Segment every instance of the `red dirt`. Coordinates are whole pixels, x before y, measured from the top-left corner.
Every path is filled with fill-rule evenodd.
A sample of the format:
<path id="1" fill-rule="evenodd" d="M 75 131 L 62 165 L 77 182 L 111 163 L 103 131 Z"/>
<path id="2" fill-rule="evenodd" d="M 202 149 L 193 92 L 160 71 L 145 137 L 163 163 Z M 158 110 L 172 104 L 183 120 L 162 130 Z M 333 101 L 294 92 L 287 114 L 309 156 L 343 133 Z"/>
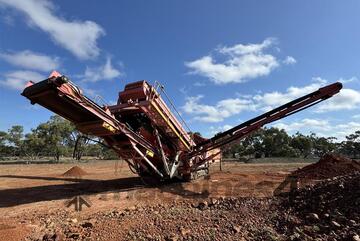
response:
<path id="1" fill-rule="evenodd" d="M 360 171 L 360 163 L 356 161 L 339 155 L 331 154 L 326 154 L 317 162 L 306 166 L 294 172 L 293 175 L 301 179 L 324 179 L 331 178 L 337 176 L 352 174 Z"/>
<path id="2" fill-rule="evenodd" d="M 165 232 L 162 236 L 161 228 L 165 227 L 178 235 L 186 235 L 188 226 L 196 238 L 192 240 L 204 240 L 200 235 L 210 236 L 208 240 L 225 240 L 224 236 L 237 232 L 233 239 L 239 241 L 239 235 L 246 231 L 242 227 L 252 227 L 256 225 L 242 222 L 248 220 L 253 223 L 253 216 L 260 217 L 259 225 L 271 228 L 271 223 L 266 221 L 266 203 L 261 204 L 263 198 L 267 199 L 272 196 L 273 191 L 293 170 L 305 164 L 261 164 L 223 163 L 223 171 L 219 172 L 216 164 L 211 167 L 211 177 L 187 183 L 176 183 L 155 187 L 147 187 L 143 185 L 140 179 L 132 174 L 125 162 L 115 167 L 114 162 L 104 161 L 96 161 L 82 164 L 77 167 L 67 164 L 21 165 L 8 165 L 0 167 L 0 224 L 5 224 L 10 226 L 0 225 L 0 240 L 12 240 L 8 238 L 13 236 L 15 240 L 24 240 L 26 236 L 30 240 L 48 240 L 60 238 L 61 234 L 66 235 L 63 240 L 84 239 L 90 236 L 90 240 L 136 240 L 143 239 L 143 234 L 148 233 L 147 229 L 156 229 L 152 235 L 161 235 L 150 240 L 165 240 Z M 260 203 L 256 200 L 250 201 L 249 205 L 258 209 L 261 206 L 261 214 L 257 213 L 252 209 L 238 212 L 216 209 L 217 216 L 213 216 L 210 209 L 203 210 L 185 205 L 213 199 L 227 199 L 227 197 L 261 198 Z M 84 206 L 82 212 L 76 212 L 73 206 L 68 207 L 64 204 L 78 195 L 86 198 L 92 202 L 91 207 Z M 74 175 L 78 177 L 84 174 L 75 170 L 87 170 L 86 179 L 69 178 L 58 175 Z M 212 218 L 218 219 L 213 226 L 207 225 Z M 210 226 L 202 230 L 205 234 L 196 230 L 202 225 Z M 180 220 L 168 227 L 168 222 L 175 219 Z M 131 236 L 135 231 L 139 231 L 137 236 Z M 158 226 L 158 220 L 166 222 Z M 134 213 L 125 209 L 133 210 L 140 209 Z M 123 212 L 130 214 L 122 217 Z M 167 208 L 178 202 L 173 208 Z M 200 226 L 191 226 L 198 222 Z M 184 215 L 179 216 L 184 208 Z M 158 211 L 161 217 L 156 216 Z M 87 220 L 92 223 L 87 225 Z M 263 233 L 256 236 L 262 237 Z M 217 239 L 214 235 L 222 238 Z"/>
<path id="3" fill-rule="evenodd" d="M 88 173 L 79 167 L 77 166 L 75 166 L 73 167 L 61 175 L 64 176 L 77 177 L 81 177 L 88 174 Z"/>
<path id="4" fill-rule="evenodd" d="M 26 239 L 24 238 L 28 235 L 29 229 L 30 228 L 23 226 L 25 225 L 20 225 L 15 222 L 12 220 L 0 219 L 0 240 L 12 241 L 21 240 Z"/>

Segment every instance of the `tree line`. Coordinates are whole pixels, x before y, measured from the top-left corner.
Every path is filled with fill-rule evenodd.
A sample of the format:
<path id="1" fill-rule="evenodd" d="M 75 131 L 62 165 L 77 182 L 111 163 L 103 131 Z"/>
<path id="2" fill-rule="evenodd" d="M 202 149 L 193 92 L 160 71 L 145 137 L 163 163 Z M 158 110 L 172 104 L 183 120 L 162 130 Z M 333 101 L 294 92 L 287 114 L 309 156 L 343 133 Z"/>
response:
<path id="1" fill-rule="evenodd" d="M 50 157 L 56 161 L 60 161 L 60 157 L 70 157 L 79 160 L 84 156 L 90 156 L 102 159 L 118 159 L 117 155 L 110 149 L 104 146 L 104 145 L 97 137 L 86 136 L 82 135 L 71 122 L 57 115 L 53 115 L 47 122 L 39 124 L 36 128 L 31 129 L 30 133 L 24 134 L 24 127 L 20 125 L 14 125 L 7 131 L 0 131 L 0 159 L 4 159 L 6 157 L 14 157 L 32 160 L 38 159 L 41 157 Z"/>
<path id="2" fill-rule="evenodd" d="M 355 131 L 355 133 L 348 135 L 344 141 L 339 141 L 334 137 L 322 137 L 318 136 L 314 133 L 307 135 L 298 132 L 293 135 L 289 135 L 284 129 L 272 128 L 263 128 L 239 141 L 235 142 L 224 148 L 223 152 L 224 156 L 233 158 L 238 157 L 251 157 L 255 158 L 266 157 L 299 157 L 303 158 L 314 157 L 320 157 L 327 153 L 331 153 L 332 152 L 344 155 L 355 159 L 360 157 L 360 131 Z"/>
<path id="3" fill-rule="evenodd" d="M 118 159 L 117 155 L 96 137 L 85 136 L 80 133 L 71 122 L 64 119 L 58 115 L 54 115 L 46 122 L 40 124 L 25 135 L 23 126 L 19 125 L 14 125 L 7 131 L 0 131 L 0 160 L 8 157 L 35 160 L 41 157 L 50 157 L 58 162 L 61 157 L 73 158 L 78 161 L 84 156 L 89 156 L 101 159 Z M 299 132 L 293 135 L 289 135 L 285 130 L 272 127 L 270 128 L 263 128 L 257 131 L 243 139 L 232 143 L 226 146 L 223 150 L 224 157 L 236 158 L 243 157 L 251 158 L 270 157 L 299 157 L 303 158 L 314 157 L 320 157 L 326 153 L 334 152 L 348 156 L 352 158 L 360 158 L 360 130 L 346 137 L 346 140 L 340 142 L 334 137 L 320 137 L 313 133 L 309 135 L 304 135 Z"/>

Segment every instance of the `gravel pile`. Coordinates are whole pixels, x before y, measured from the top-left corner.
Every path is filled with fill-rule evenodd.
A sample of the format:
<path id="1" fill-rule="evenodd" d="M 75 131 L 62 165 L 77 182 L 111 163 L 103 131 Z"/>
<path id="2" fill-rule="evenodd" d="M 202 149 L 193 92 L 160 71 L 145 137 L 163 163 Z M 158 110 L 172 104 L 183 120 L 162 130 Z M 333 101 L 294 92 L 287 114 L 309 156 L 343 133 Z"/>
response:
<path id="1" fill-rule="evenodd" d="M 62 174 L 62 176 L 69 177 L 76 177 L 78 178 L 88 174 L 88 173 L 81 168 L 77 166 L 75 166 L 69 169 L 69 170 Z"/>
<path id="2" fill-rule="evenodd" d="M 37 231 L 27 240 L 163 240 L 168 241 L 193 240 L 284 240 L 284 236 L 276 232 L 274 223 L 272 222 L 274 214 L 278 215 L 276 210 L 272 210 L 271 199 L 243 198 L 220 198 L 197 201 L 180 201 L 168 204 L 160 204 L 153 206 L 133 206 L 123 210 L 115 210 L 105 211 L 93 214 L 81 220 L 80 219 L 71 217 L 71 213 L 66 212 L 52 213 L 45 216 L 37 217 L 33 217 L 33 220 L 41 220 L 37 227 Z"/>
<path id="3" fill-rule="evenodd" d="M 360 241 L 360 172 L 351 175 L 335 177 L 330 179 L 325 180 L 311 187 L 307 187 L 296 191 L 286 198 L 280 203 L 279 208 L 283 207 L 283 212 L 287 214 L 283 216 L 279 219 L 278 227 L 280 231 L 288 235 L 290 240 L 347 240 Z"/>
<path id="4" fill-rule="evenodd" d="M 268 211 L 270 207 L 270 199 L 242 198 L 220 198 L 200 201 L 181 201 L 170 204 L 161 204 L 153 206 L 137 207 L 131 207 L 123 211 L 114 210 L 107 213 L 100 213 L 96 215 L 99 225 L 95 225 L 92 238 L 100 238 L 100 240 L 169 240 L 171 241 L 184 240 L 273 240 L 282 239 L 281 235 L 277 234 L 271 221 L 272 212 Z M 109 231 L 102 226 L 105 222 L 108 225 L 119 225 L 120 229 Z"/>
<path id="5" fill-rule="evenodd" d="M 308 165 L 294 172 L 292 175 L 297 177 L 301 179 L 325 179 L 334 177 L 339 176 L 351 174 L 356 172 L 360 172 L 360 163 L 356 161 L 339 155 L 333 154 L 325 154 L 318 162 Z"/>

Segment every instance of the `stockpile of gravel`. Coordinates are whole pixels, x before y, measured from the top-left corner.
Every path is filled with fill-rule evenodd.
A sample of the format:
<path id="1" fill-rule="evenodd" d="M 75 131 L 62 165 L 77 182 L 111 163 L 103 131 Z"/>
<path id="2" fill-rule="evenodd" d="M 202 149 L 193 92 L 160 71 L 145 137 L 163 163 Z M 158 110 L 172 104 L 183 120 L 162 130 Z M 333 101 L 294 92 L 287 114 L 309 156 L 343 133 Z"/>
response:
<path id="1" fill-rule="evenodd" d="M 115 219 L 122 226 L 123 230 L 118 231 L 123 233 L 118 236 L 120 240 L 164 240 L 169 241 L 192 240 L 279 240 L 283 240 L 282 235 L 276 232 L 270 218 L 274 213 L 269 210 L 270 206 L 270 199 L 246 198 L 221 198 L 198 201 L 182 201 L 171 204 L 133 208 L 119 213 L 117 211 L 101 217 L 106 220 Z M 104 240 L 111 237 L 110 233 L 100 227 L 96 227 L 93 231 Z"/>
<path id="2" fill-rule="evenodd" d="M 297 177 L 300 179 L 322 179 L 331 178 L 337 176 L 347 175 L 355 173 L 360 171 L 360 163 L 356 161 L 339 155 L 333 154 L 326 154 L 317 162 L 306 166 L 292 173 L 292 175 Z"/>
<path id="3" fill-rule="evenodd" d="M 284 198 L 278 207 L 283 209 L 284 215 L 279 219 L 278 228 L 283 232 L 288 235 L 290 240 L 347 240 L 360 241 L 360 171 L 351 175 L 341 176 L 325 180 L 313 186 L 297 190 L 288 197 Z"/>
<path id="4" fill-rule="evenodd" d="M 77 166 L 75 166 L 69 169 L 69 170 L 62 174 L 62 176 L 69 177 L 75 177 L 79 178 L 83 176 L 89 174 L 81 168 Z"/>

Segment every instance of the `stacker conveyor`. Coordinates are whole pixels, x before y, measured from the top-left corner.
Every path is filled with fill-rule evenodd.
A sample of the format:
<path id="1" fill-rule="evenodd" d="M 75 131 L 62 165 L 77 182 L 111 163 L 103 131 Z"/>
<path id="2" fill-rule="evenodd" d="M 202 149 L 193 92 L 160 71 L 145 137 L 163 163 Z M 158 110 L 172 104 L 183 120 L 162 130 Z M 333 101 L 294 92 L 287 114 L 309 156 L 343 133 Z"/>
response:
<path id="1" fill-rule="evenodd" d="M 101 106 L 85 96 L 80 89 L 65 76 L 54 71 L 49 78 L 37 83 L 30 81 L 22 93 L 32 104 L 36 103 L 56 113 L 72 122 L 82 133 L 99 137 L 123 159 L 129 164 L 130 169 L 143 177 L 151 177 L 162 180 L 166 180 L 176 178 L 188 180 L 208 173 L 208 163 L 219 155 L 221 147 L 235 140 L 239 140 L 257 130 L 264 125 L 295 113 L 327 99 L 339 92 L 343 85 L 339 82 L 326 86 L 243 123 L 221 134 L 209 139 L 202 138 L 192 135 L 185 122 L 181 117 L 159 83 L 152 86 L 146 81 L 140 81 L 129 84 L 119 94 L 117 105 L 105 105 Z"/>

